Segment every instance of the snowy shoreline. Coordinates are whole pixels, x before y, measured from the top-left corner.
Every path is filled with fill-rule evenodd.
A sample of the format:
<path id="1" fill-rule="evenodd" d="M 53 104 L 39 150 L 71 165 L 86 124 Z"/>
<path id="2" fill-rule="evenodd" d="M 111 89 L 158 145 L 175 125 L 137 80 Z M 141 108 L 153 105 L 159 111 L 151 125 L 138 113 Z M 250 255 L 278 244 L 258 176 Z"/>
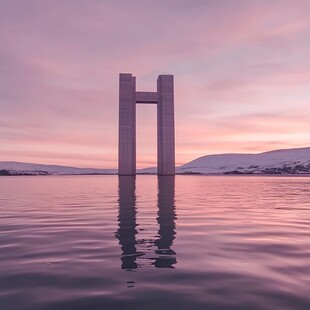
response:
<path id="1" fill-rule="evenodd" d="M 176 168 L 176 175 L 291 175 L 310 175 L 310 147 L 305 148 L 298 148 L 272 151 L 255 154 L 227 154 L 209 155 L 198 158 L 190 162 Z M 117 175 L 117 169 L 76 168 L 76 167 L 27 163 L 7 161 L 0 161 L 0 175 L 78 175 Z M 137 174 L 141 175 L 156 174 L 158 168 L 154 167 L 137 169 Z"/>

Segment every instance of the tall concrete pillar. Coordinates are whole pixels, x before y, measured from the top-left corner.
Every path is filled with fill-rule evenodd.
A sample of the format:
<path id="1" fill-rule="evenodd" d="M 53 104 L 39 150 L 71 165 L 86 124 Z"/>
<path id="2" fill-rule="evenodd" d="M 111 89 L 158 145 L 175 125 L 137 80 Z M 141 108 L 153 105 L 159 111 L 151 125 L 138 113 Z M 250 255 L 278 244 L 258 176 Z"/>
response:
<path id="1" fill-rule="evenodd" d="M 158 164 L 158 175 L 175 175 L 175 153 L 174 118 L 174 96 L 173 75 L 159 75 L 157 82 L 157 92 L 136 92 L 136 81 L 132 74 L 120 74 L 119 85 L 119 168 L 118 175 L 136 175 L 136 103 L 158 104 L 157 113 Z"/>
<path id="2" fill-rule="evenodd" d="M 157 109 L 157 123 L 158 162 L 158 175 L 175 175 L 175 143 L 174 120 L 174 88 L 173 75 L 159 75 L 157 82 L 158 108 Z"/>
<path id="3" fill-rule="evenodd" d="M 135 100 L 136 92 L 135 77 L 132 76 L 132 74 L 120 74 L 119 79 L 119 175 L 136 175 L 136 98 Z"/>

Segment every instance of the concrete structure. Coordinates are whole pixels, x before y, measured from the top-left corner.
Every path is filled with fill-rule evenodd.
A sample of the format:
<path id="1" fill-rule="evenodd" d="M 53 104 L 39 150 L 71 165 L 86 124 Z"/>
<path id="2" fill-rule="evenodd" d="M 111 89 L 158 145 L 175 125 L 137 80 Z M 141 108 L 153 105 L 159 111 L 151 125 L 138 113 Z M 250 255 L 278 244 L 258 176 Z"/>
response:
<path id="1" fill-rule="evenodd" d="M 130 74 L 125 74 L 121 73 L 119 79 L 119 156 L 118 171 L 119 175 L 136 175 L 136 104 L 157 104 L 157 143 L 158 175 L 175 175 L 175 144 L 174 121 L 174 90 L 173 75 L 160 75 L 157 80 L 157 92 L 136 92 L 136 82 L 135 77 Z"/>

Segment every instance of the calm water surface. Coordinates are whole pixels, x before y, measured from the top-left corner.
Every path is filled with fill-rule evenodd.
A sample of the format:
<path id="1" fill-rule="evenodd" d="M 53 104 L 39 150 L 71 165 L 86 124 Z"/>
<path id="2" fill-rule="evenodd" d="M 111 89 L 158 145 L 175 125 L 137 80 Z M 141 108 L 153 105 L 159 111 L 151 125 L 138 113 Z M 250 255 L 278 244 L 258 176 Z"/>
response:
<path id="1" fill-rule="evenodd" d="M 136 178 L 111 176 L 40 176 L 34 177 L 0 177 L 0 309 L 172 309 L 291 309 L 310 309 L 310 178 L 305 177 L 183 176 L 172 177 L 140 176 Z"/>

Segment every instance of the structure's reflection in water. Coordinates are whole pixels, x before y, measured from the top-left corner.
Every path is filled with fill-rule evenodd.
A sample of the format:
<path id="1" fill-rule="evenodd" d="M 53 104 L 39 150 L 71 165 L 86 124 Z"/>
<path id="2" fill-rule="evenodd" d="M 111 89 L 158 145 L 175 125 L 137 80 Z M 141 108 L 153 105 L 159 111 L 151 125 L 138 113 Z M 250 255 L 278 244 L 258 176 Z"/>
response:
<path id="1" fill-rule="evenodd" d="M 136 236 L 137 232 L 136 227 L 136 200 L 135 185 L 136 181 L 135 176 L 119 176 L 119 186 L 118 190 L 119 198 L 119 214 L 118 216 L 119 228 L 116 235 L 119 240 L 123 254 L 121 258 L 122 262 L 122 269 L 133 269 L 137 268 L 136 257 L 138 254 L 136 248 Z"/>
<path id="2" fill-rule="evenodd" d="M 175 237 L 175 221 L 176 217 L 175 208 L 175 176 L 158 176 L 158 198 L 157 202 L 158 210 L 157 215 L 157 220 L 159 227 L 158 232 L 158 236 L 156 240 L 137 240 L 136 205 L 136 180 L 135 176 L 119 176 L 119 211 L 118 220 L 119 228 L 116 233 L 116 236 L 119 240 L 119 244 L 121 245 L 122 253 L 121 259 L 122 263 L 121 269 L 131 270 L 143 266 L 137 263 L 137 257 L 145 255 L 144 251 L 138 252 L 137 245 L 149 243 L 151 249 L 154 244 L 156 247 L 152 260 L 152 264 L 157 268 L 173 268 L 173 265 L 177 263 L 175 253 L 171 248 Z"/>
<path id="3" fill-rule="evenodd" d="M 158 268 L 171 268 L 176 263 L 175 252 L 170 248 L 172 245 L 175 238 L 175 220 L 176 216 L 175 211 L 175 176 L 158 176 L 158 215 L 157 219 L 159 226 L 158 234 L 159 238 L 155 241 L 155 245 L 159 248 L 155 251 L 160 256 L 155 260 L 154 265 Z"/>

